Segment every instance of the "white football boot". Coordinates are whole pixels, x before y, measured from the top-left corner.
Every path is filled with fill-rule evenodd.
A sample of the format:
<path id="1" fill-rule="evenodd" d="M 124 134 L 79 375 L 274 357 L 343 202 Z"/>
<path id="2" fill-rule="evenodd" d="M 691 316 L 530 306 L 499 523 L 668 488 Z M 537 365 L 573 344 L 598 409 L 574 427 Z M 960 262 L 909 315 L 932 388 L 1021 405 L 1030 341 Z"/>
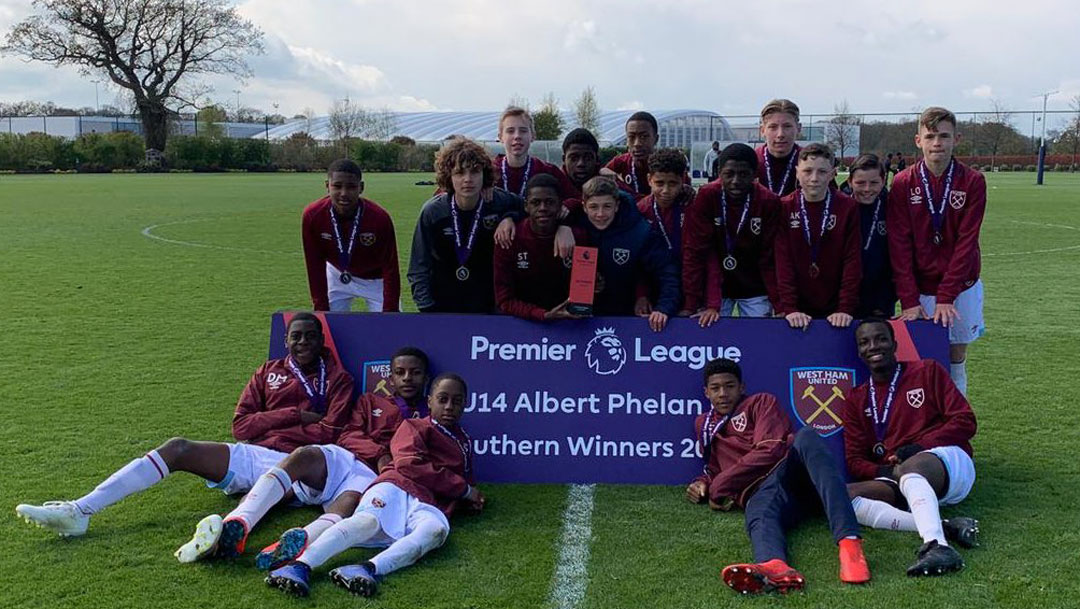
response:
<path id="1" fill-rule="evenodd" d="M 191 563 L 208 556 L 215 551 L 222 532 L 223 519 L 220 515 L 212 514 L 202 519 L 197 525 L 196 530 L 191 540 L 180 547 L 173 555 L 182 563 Z"/>
<path id="2" fill-rule="evenodd" d="M 90 516 L 81 512 L 73 501 L 49 501 L 40 506 L 25 504 L 16 505 L 16 513 L 27 522 L 55 532 L 64 537 L 84 535 L 87 530 Z"/>

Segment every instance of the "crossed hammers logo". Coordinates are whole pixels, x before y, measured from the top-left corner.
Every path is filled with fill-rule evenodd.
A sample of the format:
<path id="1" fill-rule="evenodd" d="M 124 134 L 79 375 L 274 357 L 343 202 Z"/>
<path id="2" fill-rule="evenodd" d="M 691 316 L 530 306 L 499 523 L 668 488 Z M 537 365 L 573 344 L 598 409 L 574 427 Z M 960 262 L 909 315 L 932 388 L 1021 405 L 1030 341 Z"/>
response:
<path id="1" fill-rule="evenodd" d="M 834 384 L 831 388 L 831 394 L 823 403 L 816 395 L 814 385 L 808 385 L 802 394 L 801 399 L 811 398 L 814 402 L 818 404 L 818 409 L 805 420 L 807 424 L 811 423 L 820 415 L 824 413 L 834 420 L 838 425 L 842 425 L 842 421 L 828 406 L 837 398 L 844 398 L 843 393 L 839 387 Z"/>
<path id="2" fill-rule="evenodd" d="M 387 385 L 387 381 L 384 377 L 384 379 L 380 379 L 378 383 L 372 393 L 378 394 L 380 393 L 388 397 L 392 394 L 389 392 Z"/>

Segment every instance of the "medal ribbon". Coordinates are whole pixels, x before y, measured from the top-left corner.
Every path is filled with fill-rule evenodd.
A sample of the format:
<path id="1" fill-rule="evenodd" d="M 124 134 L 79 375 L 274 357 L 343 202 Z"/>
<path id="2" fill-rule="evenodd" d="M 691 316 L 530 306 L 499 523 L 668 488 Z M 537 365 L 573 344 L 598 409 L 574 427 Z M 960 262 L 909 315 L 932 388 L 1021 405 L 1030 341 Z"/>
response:
<path id="1" fill-rule="evenodd" d="M 464 266 L 466 262 L 469 258 L 474 245 L 475 238 L 481 219 L 484 202 L 481 196 L 475 211 L 475 217 L 465 245 L 462 245 L 461 232 L 459 221 L 459 213 L 456 198 L 452 196 L 450 204 L 455 243 L 455 250 L 458 262 L 460 266 Z"/>
<path id="2" fill-rule="evenodd" d="M 308 398 L 311 405 L 311 410 L 320 413 L 325 413 L 325 398 L 327 387 L 325 362 L 321 356 L 319 359 L 319 376 L 318 385 L 313 387 L 293 360 L 290 355 L 286 360 L 288 366 L 294 375 L 299 381 Z"/>
<path id="3" fill-rule="evenodd" d="M 445 427 L 432 418 L 431 420 L 438 430 L 453 440 L 457 445 L 463 456 L 466 476 L 471 472 L 471 439 L 463 428 L 459 428 L 465 438 L 463 442 L 450 430 Z"/>
<path id="4" fill-rule="evenodd" d="M 705 459 L 705 465 L 701 468 L 707 476 L 709 472 L 709 454 L 712 453 L 712 439 L 720 429 L 732 417 L 730 412 L 721 417 L 712 425 L 708 424 L 712 421 L 713 410 L 710 408 L 708 414 L 705 415 L 705 420 L 701 425 L 701 454 Z"/>
<path id="5" fill-rule="evenodd" d="M 927 173 L 925 160 L 919 163 L 919 173 L 925 193 L 927 205 L 930 213 L 935 233 L 940 235 L 944 222 L 945 208 L 951 193 L 951 189 L 955 164 L 955 159 L 951 159 L 947 171 L 943 196 L 939 205 L 935 206 L 929 180 Z"/>
<path id="6" fill-rule="evenodd" d="M 884 197 L 884 189 L 878 196 L 875 202 L 875 205 L 867 239 L 864 247 L 864 251 L 869 250 L 879 218 L 879 214 Z"/>
<path id="7" fill-rule="evenodd" d="M 332 204 L 330 207 L 330 212 L 331 222 L 339 255 L 339 270 L 343 272 L 347 272 L 351 261 L 351 256 L 362 217 L 364 207 L 362 201 L 357 210 L 356 216 L 354 219 L 347 249 L 344 247 L 339 227 L 339 223 Z"/>
<path id="8" fill-rule="evenodd" d="M 811 264 L 815 266 L 819 255 L 822 242 L 827 229 L 831 204 L 831 191 L 827 189 L 827 193 L 824 206 L 820 236 L 816 243 L 812 241 L 809 224 L 809 220 L 806 208 L 804 195 L 802 190 L 799 190 L 798 195 L 800 209 L 800 213 L 806 241 L 811 251 Z"/>
<path id="9" fill-rule="evenodd" d="M 726 192 L 721 189 L 721 216 L 724 229 L 726 250 L 727 255 L 734 256 L 735 243 L 747 217 L 750 203 L 750 194 L 748 193 L 743 204 L 743 209 L 734 236 L 730 232 L 728 226 L 727 209 Z"/>
<path id="10" fill-rule="evenodd" d="M 871 405 L 871 412 L 874 422 L 875 434 L 879 441 L 883 441 L 887 428 L 887 423 L 891 408 L 892 403 L 894 398 L 902 368 L 902 364 L 897 363 L 895 372 L 890 382 L 884 405 L 883 412 L 879 415 L 876 393 L 875 384 L 871 378 L 869 384 L 869 398 Z"/>
<path id="11" fill-rule="evenodd" d="M 793 148 L 788 160 L 783 177 L 779 185 L 779 189 L 774 189 L 771 168 L 769 159 L 770 155 L 766 147 L 764 158 L 765 171 L 769 190 L 779 196 L 782 192 L 788 181 L 792 171 L 795 165 L 795 161 L 797 156 L 797 150 Z"/>
<path id="12" fill-rule="evenodd" d="M 666 243 L 669 251 L 674 251 L 681 243 L 681 235 L 682 211 L 681 206 L 677 202 L 673 204 L 674 223 L 671 238 L 667 232 L 656 199 L 655 195 L 651 195 L 652 199 L 652 209 L 662 236 Z"/>
<path id="13" fill-rule="evenodd" d="M 526 195 L 526 188 L 531 173 L 532 159 L 529 155 L 524 168 L 524 174 L 518 194 L 524 199 Z M 509 166 L 505 155 L 504 155 L 500 167 L 502 179 L 503 189 L 509 191 Z"/>

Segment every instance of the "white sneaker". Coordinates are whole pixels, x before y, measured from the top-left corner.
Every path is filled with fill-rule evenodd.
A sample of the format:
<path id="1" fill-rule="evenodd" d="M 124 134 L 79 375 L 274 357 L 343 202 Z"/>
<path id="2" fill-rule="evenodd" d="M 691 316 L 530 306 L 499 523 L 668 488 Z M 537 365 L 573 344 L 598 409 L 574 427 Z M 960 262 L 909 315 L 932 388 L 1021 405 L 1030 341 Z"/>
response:
<path id="1" fill-rule="evenodd" d="M 73 501 L 49 501 L 40 506 L 21 504 L 16 507 L 16 513 L 27 522 L 53 531 L 64 537 L 84 535 L 88 527 L 89 516 L 81 512 Z"/>
<path id="2" fill-rule="evenodd" d="M 215 550 L 222 531 L 223 520 L 221 516 L 214 514 L 202 519 L 197 525 L 196 530 L 191 540 L 180 547 L 174 554 L 180 563 L 189 563 L 197 561 L 209 555 Z"/>

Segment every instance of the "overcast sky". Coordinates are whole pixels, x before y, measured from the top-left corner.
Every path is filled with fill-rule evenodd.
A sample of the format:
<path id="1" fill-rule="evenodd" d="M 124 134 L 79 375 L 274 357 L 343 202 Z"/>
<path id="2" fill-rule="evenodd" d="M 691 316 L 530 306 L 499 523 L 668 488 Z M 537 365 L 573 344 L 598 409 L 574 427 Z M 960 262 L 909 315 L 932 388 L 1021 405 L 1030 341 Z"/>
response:
<path id="1" fill-rule="evenodd" d="M 514 96 L 536 104 L 550 90 L 566 108 L 585 86 L 593 85 L 603 109 L 706 109 L 728 114 L 755 114 L 766 99 L 781 96 L 793 98 L 806 113 L 828 112 L 843 99 L 854 112 L 908 111 L 935 103 L 959 110 L 987 110 L 993 97 L 1015 110 L 1042 107 L 1032 96 L 1045 90 L 1061 89 L 1049 107 L 1067 109 L 1071 97 L 1080 94 L 1080 9 L 1067 0 L 1030 0 L 1008 3 L 936 0 L 849 2 L 822 0 L 725 1 L 543 0 L 534 3 L 490 0 L 246 0 L 238 9 L 265 32 L 267 53 L 250 61 L 256 76 L 240 86 L 242 105 L 293 115 L 308 107 L 323 115 L 333 100 L 347 96 L 365 105 L 400 110 L 489 110 L 502 108 Z M 0 101 L 31 99 L 78 107 L 94 104 L 94 83 L 71 69 L 58 69 L 0 57 Z M 4 32 L 33 11 L 29 0 L 0 0 L 0 31 Z M 234 81 L 216 81 L 212 100 L 235 106 Z M 111 103 L 117 94 L 102 89 L 101 104 Z"/>

